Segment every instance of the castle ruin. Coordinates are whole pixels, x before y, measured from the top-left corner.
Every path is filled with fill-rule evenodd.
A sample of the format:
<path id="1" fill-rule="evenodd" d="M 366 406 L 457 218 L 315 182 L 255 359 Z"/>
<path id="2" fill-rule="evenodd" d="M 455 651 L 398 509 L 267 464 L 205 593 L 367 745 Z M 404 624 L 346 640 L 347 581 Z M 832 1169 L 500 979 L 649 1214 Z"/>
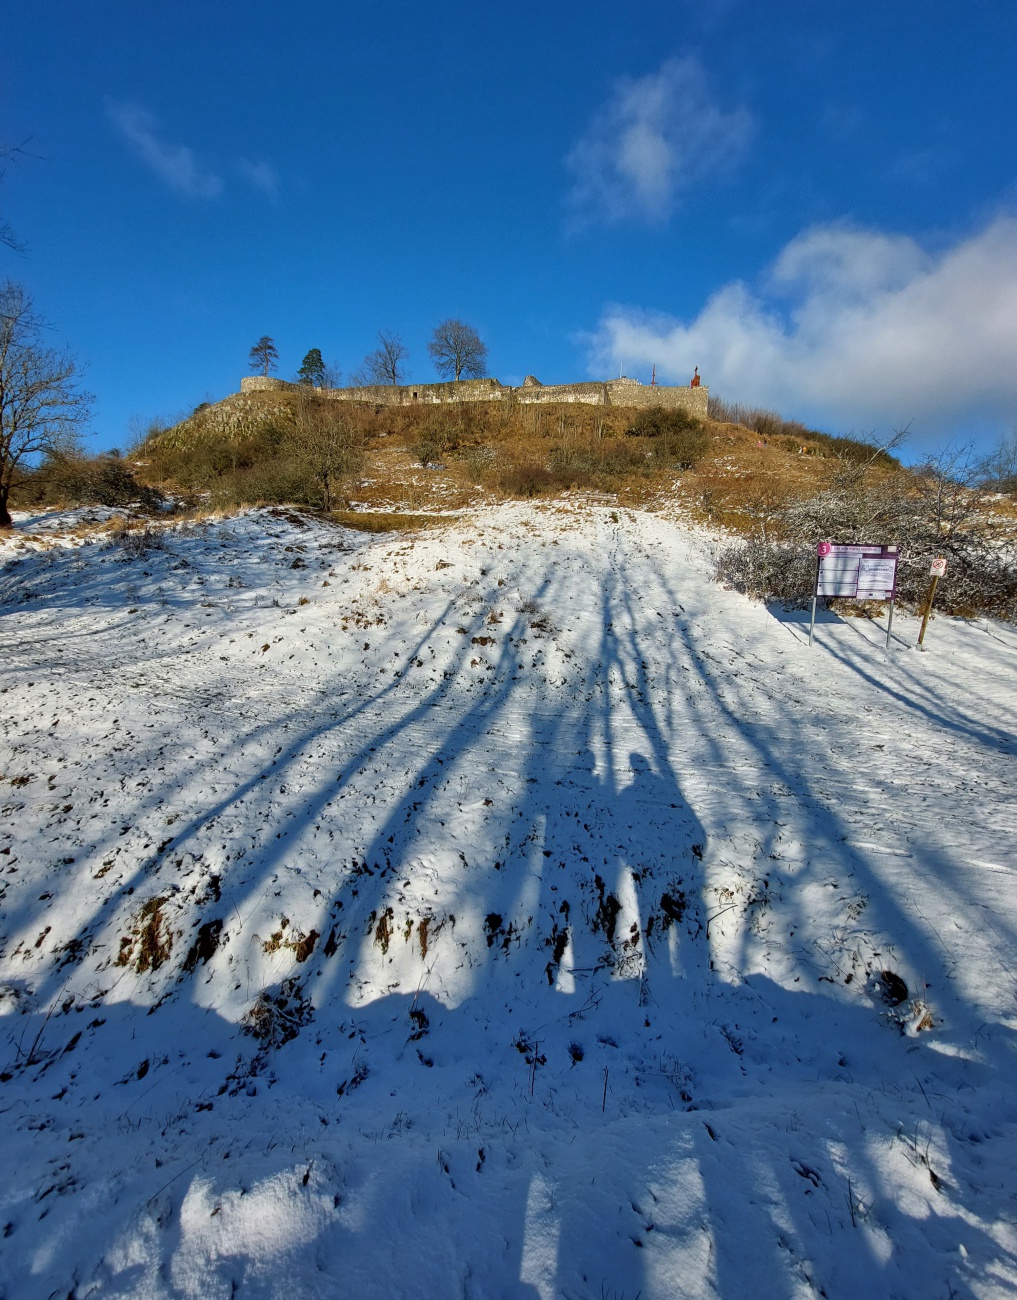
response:
<path id="1" fill-rule="evenodd" d="M 369 403 L 381 406 L 398 406 L 460 402 L 502 401 L 526 404 L 547 403 L 579 403 L 603 406 L 663 407 L 684 410 L 700 419 L 707 416 L 708 388 L 704 386 L 645 385 L 636 380 L 628 378 L 567 384 L 544 385 L 530 374 L 519 387 L 507 386 L 492 378 L 462 380 L 455 382 L 315 389 L 320 395 L 336 401 Z M 299 386 L 279 379 L 259 375 L 241 378 L 241 393 L 287 390 Z"/>

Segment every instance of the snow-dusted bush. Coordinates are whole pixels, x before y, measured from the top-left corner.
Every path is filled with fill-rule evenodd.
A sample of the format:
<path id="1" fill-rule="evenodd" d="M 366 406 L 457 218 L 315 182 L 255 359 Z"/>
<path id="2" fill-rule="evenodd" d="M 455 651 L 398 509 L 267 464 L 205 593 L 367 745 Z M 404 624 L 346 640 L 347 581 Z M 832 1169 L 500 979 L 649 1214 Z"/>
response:
<path id="1" fill-rule="evenodd" d="M 164 539 L 161 532 L 148 527 L 132 527 L 126 523 L 110 531 L 110 545 L 119 548 L 124 559 L 142 559 L 153 549 L 164 549 Z"/>
<path id="2" fill-rule="evenodd" d="M 766 527 L 749 539 L 727 546 L 718 557 L 716 575 L 720 581 L 755 598 L 802 606 L 811 599 L 815 576 L 815 546 L 820 541 L 896 544 L 902 549 L 898 575 L 898 599 L 904 606 L 919 607 L 928 589 L 930 561 L 940 555 L 949 560 L 946 579 L 940 584 L 937 606 L 945 612 L 989 615 L 1008 620 L 1017 620 L 1017 555 L 1012 528 L 987 508 L 983 495 L 934 466 L 918 471 L 870 481 L 848 481 L 814 497 L 795 500 L 767 516 Z"/>

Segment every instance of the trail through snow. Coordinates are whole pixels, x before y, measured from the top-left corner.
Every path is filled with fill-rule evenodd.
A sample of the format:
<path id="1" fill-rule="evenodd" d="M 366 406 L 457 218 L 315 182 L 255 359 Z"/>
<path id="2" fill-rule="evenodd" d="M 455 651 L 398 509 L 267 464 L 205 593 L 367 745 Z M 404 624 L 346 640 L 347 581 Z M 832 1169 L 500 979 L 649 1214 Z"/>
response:
<path id="1" fill-rule="evenodd" d="M 366 537 L 277 509 L 161 532 L 148 550 L 90 537 L 78 516 L 21 521 L 0 551 L 0 1123 L 0 1297 L 371 1297 L 1004 1297 L 1017 1290 L 1015 718 L 1017 631 L 938 618 L 918 654 L 913 620 L 898 615 L 889 652 L 881 625 L 826 616 L 810 652 L 802 616 L 771 612 L 713 584 L 710 539 L 660 515 L 577 505 L 505 506 L 426 534 Z"/>

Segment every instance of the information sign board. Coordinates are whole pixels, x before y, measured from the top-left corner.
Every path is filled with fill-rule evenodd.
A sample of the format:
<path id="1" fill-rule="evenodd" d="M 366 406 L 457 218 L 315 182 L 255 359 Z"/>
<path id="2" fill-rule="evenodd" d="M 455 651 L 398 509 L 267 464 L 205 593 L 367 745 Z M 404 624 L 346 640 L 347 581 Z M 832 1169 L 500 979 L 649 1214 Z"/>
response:
<path id="1" fill-rule="evenodd" d="M 866 600 L 894 600 L 898 557 L 898 547 L 866 544 L 840 544 L 824 542 L 817 546 L 817 580 L 815 595 L 819 597 L 836 597 Z"/>
<path id="2" fill-rule="evenodd" d="M 947 565 L 947 561 L 945 557 L 938 557 L 931 562 L 930 575 L 936 577 L 941 577 L 945 575 Z"/>

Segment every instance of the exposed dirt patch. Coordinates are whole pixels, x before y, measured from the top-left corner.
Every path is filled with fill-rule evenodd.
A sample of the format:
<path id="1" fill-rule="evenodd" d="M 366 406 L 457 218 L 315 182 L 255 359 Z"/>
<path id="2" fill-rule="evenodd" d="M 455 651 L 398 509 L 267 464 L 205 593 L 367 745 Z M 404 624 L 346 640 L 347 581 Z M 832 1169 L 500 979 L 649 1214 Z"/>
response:
<path id="1" fill-rule="evenodd" d="M 165 896 L 160 896 L 148 900 L 137 914 L 128 933 L 121 938 L 119 952 L 115 962 L 117 966 L 132 967 L 138 974 L 158 970 L 170 957 L 173 944 L 173 936 L 163 910 L 169 899 Z"/>

